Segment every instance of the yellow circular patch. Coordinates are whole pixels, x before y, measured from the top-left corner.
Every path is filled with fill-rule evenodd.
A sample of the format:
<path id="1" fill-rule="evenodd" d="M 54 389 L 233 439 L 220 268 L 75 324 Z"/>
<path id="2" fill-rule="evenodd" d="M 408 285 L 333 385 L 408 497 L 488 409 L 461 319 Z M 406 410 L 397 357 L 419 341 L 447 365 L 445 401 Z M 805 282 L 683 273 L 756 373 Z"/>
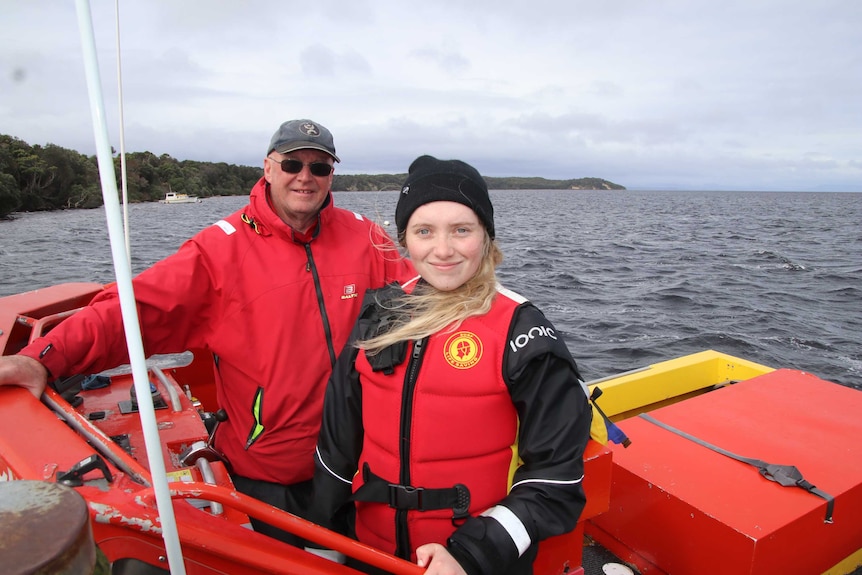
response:
<path id="1" fill-rule="evenodd" d="M 467 369 L 472 367 L 478 363 L 482 356 L 483 346 L 481 341 L 474 333 L 463 331 L 454 334 L 448 338 L 444 346 L 444 356 L 447 362 L 452 366 L 458 369 Z"/>

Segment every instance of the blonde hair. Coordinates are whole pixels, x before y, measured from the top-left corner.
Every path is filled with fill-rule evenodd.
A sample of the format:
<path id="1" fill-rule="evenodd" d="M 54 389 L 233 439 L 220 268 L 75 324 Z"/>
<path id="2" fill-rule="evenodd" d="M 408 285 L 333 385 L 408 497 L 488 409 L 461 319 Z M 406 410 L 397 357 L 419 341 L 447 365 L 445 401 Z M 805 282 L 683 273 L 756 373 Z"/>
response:
<path id="1" fill-rule="evenodd" d="M 486 229 L 482 259 L 476 274 L 461 286 L 451 291 L 440 291 L 427 284 L 417 285 L 412 294 L 405 294 L 386 304 L 387 309 L 398 312 L 398 318 L 390 330 L 369 339 L 357 342 L 355 346 L 366 351 L 366 355 L 373 355 L 393 344 L 408 340 L 419 340 L 443 330 L 454 331 L 467 318 L 486 314 L 490 309 L 497 292 L 496 268 L 503 261 L 503 254 Z M 405 246 L 403 234 L 399 238 L 400 245 Z"/>

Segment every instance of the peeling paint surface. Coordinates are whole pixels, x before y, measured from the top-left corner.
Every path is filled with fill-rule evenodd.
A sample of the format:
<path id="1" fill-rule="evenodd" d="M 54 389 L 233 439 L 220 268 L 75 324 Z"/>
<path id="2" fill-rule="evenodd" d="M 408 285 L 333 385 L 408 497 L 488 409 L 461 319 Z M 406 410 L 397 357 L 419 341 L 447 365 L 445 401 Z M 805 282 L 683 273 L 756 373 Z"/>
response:
<path id="1" fill-rule="evenodd" d="M 161 534 L 163 530 L 152 520 L 139 517 L 130 517 L 125 515 L 114 507 L 109 505 L 95 502 L 89 502 L 89 506 L 93 513 L 94 521 L 105 524 L 118 523 L 124 525 L 136 527 L 143 532 Z"/>

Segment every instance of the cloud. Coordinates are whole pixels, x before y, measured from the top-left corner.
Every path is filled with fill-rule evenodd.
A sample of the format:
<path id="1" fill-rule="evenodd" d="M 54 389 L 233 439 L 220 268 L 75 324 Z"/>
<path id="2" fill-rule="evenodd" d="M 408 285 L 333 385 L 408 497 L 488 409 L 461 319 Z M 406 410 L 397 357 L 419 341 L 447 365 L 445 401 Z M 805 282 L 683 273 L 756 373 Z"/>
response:
<path id="1" fill-rule="evenodd" d="M 423 153 L 464 158 L 492 176 L 603 177 L 632 188 L 755 189 L 861 189 L 862 103 L 862 3 L 835 0 L 807 3 L 779 1 L 696 3 L 675 0 L 598 2 L 534 0 L 528 6 L 508 0 L 414 2 L 390 0 L 324 1 L 301 7 L 266 2 L 131 0 L 120 3 L 120 36 L 126 149 L 169 154 L 177 158 L 259 165 L 272 131 L 285 119 L 309 116 L 335 133 L 343 173 L 404 172 L 412 159 Z M 0 123 L 2 131 L 34 144 L 53 143 L 93 154 L 94 147 L 74 5 L 37 0 L 4 6 L 4 35 L 0 40 Z M 116 142 L 119 130 L 115 2 L 91 0 L 108 125 Z"/>

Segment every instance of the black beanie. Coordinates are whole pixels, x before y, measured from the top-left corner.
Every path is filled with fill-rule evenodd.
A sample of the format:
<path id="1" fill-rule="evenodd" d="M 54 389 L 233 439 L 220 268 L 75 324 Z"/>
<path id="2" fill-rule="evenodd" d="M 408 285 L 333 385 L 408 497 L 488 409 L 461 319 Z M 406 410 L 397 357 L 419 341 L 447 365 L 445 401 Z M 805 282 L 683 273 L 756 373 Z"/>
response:
<path id="1" fill-rule="evenodd" d="M 412 162 L 409 168 L 407 177 L 402 187 L 396 209 L 395 218 L 398 234 L 403 233 L 412 214 L 419 206 L 436 201 L 450 201 L 460 203 L 472 209 L 485 227 L 492 240 L 495 236 L 493 213 L 493 207 L 490 200 L 486 182 L 475 168 L 459 160 L 440 160 L 428 155 L 423 155 Z"/>

